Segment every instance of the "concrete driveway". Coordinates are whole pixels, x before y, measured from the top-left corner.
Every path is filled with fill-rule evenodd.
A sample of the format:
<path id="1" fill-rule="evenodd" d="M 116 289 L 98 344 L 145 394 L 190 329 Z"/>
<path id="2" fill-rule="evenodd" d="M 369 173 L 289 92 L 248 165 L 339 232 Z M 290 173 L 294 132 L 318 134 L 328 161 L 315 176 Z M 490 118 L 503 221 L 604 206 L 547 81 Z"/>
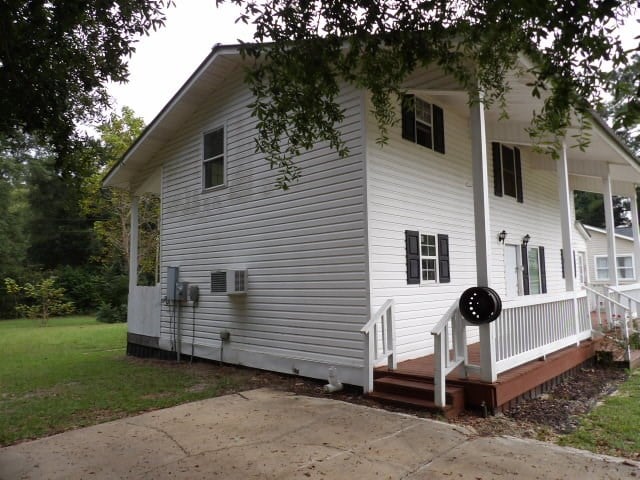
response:
<path id="1" fill-rule="evenodd" d="M 508 437 L 478 437 L 468 430 L 447 424 L 323 398 L 305 397 L 267 389 L 260 389 L 247 392 L 196 402 L 107 423 L 1 449 L 0 454 L 0 479 L 239 479 L 483 479 L 619 479 L 640 478 L 640 466 L 617 458 L 597 456 L 582 451 Z"/>

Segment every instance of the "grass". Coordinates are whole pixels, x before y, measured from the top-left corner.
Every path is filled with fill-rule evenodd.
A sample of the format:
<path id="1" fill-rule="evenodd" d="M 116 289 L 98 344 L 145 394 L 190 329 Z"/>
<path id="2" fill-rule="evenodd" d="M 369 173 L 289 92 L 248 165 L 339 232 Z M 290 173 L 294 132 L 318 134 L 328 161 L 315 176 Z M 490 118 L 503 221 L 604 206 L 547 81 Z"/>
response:
<path id="1" fill-rule="evenodd" d="M 573 433 L 561 438 L 560 444 L 588 450 L 598 453 L 633 458 L 640 458 L 640 409 L 640 370 L 634 370 L 628 380 L 622 385 L 617 393 L 609 397 L 582 420 L 580 427 Z"/>
<path id="2" fill-rule="evenodd" d="M 0 350 L 2 357 L 0 364 L 0 445 L 6 445 L 122 417 L 136 413 L 214 396 L 234 390 L 252 374 L 248 371 L 227 375 L 207 364 L 194 364 L 135 359 L 125 355 L 126 337 L 126 324 L 99 324 L 93 317 L 51 318 L 47 326 L 40 326 L 38 321 L 26 320 L 0 321 Z"/>

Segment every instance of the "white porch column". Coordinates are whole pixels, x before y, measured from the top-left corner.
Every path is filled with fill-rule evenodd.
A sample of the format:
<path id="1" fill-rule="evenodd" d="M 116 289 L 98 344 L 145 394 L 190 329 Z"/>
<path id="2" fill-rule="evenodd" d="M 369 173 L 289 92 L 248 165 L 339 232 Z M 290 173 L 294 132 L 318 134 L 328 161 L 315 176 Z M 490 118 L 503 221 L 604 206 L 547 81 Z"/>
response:
<path id="1" fill-rule="evenodd" d="M 129 264 L 129 293 L 132 294 L 137 285 L 138 259 L 138 237 L 139 227 L 138 210 L 139 200 L 137 196 L 132 196 L 131 200 L 130 233 Z"/>
<path id="2" fill-rule="evenodd" d="M 614 286 L 618 286 L 618 280 L 616 264 L 615 224 L 614 223 L 611 182 L 611 178 L 610 173 L 607 173 L 607 177 L 603 179 L 603 191 L 606 229 L 607 233 L 608 257 L 609 285 Z"/>
<path id="3" fill-rule="evenodd" d="M 630 196 L 632 219 L 631 223 L 634 243 L 634 269 L 635 281 L 638 282 L 640 278 L 638 274 L 638 270 L 640 267 L 640 232 L 639 225 L 640 227 L 639 213 L 637 203 L 637 193 L 635 187 L 633 187 L 633 192 Z"/>
<path id="4" fill-rule="evenodd" d="M 562 150 L 562 155 L 556 160 L 560 206 L 561 226 L 563 258 L 565 277 L 565 285 L 566 291 L 575 291 L 575 275 L 573 257 L 572 226 L 572 221 L 568 175 L 567 160 L 567 150 L 566 143 L 563 141 Z"/>
<path id="5" fill-rule="evenodd" d="M 478 286 L 490 286 L 491 253 L 490 238 L 489 186 L 488 179 L 488 162 L 486 144 L 486 132 L 484 110 L 481 93 L 480 100 L 472 105 L 470 109 L 471 125 L 473 190 L 477 280 Z M 495 328 L 493 322 L 479 327 L 481 350 L 481 377 L 483 381 L 492 382 L 497 381 L 496 365 Z"/>

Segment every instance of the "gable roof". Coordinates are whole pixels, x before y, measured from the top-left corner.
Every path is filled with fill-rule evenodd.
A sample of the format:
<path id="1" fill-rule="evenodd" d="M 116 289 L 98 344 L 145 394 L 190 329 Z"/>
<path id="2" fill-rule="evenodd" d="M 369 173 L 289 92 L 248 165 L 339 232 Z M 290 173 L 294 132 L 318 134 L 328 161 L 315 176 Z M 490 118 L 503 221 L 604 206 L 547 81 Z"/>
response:
<path id="1" fill-rule="evenodd" d="M 629 241 L 633 242 L 633 238 L 632 229 L 634 227 L 628 226 L 623 226 L 619 227 L 615 227 L 615 237 L 620 239 Z M 601 228 L 588 225 L 584 225 L 585 230 L 591 233 L 595 233 L 605 235 L 607 235 L 607 230 Z"/>
<path id="2" fill-rule="evenodd" d="M 159 189 L 159 173 L 155 172 L 156 181 L 145 181 L 159 165 L 154 157 L 166 143 L 174 131 L 179 128 L 202 103 L 203 99 L 232 74 L 247 65 L 240 55 L 240 44 L 225 45 L 217 44 L 193 73 L 115 165 L 106 174 L 102 183 L 106 186 L 117 186 L 134 191 Z M 593 111 L 594 124 L 591 131 L 591 143 L 584 152 L 574 148 L 569 151 L 569 172 L 577 178 L 576 189 L 592 191 L 599 186 L 605 168 L 614 181 L 614 190 L 635 181 L 640 184 L 640 162 L 629 149 Z M 514 75 L 509 80 L 517 83 L 517 88 L 512 88 L 509 94 L 514 100 L 506 106 L 513 109 L 513 115 L 522 117 L 532 110 L 532 102 L 540 101 L 531 96 L 527 80 Z M 523 138 L 523 133 L 526 129 L 525 123 L 512 120 L 502 123 L 501 133 L 506 138 L 495 138 L 490 140 L 525 145 L 528 140 Z M 460 109 L 468 108 L 468 100 L 460 90 L 449 88 L 448 92 L 440 89 L 436 93 Z M 495 116 L 495 112 L 487 111 L 487 115 Z M 554 163 L 546 168 L 556 168 Z M 430 93 L 429 86 L 425 92 Z"/>

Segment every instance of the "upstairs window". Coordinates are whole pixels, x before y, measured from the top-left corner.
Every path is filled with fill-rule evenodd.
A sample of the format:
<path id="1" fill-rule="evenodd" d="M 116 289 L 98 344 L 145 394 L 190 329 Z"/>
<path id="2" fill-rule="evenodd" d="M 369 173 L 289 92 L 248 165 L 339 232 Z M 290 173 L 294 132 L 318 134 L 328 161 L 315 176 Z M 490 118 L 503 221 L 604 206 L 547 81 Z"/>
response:
<path id="1" fill-rule="evenodd" d="M 434 104 L 425 101 L 412 95 L 405 95 L 403 98 L 402 109 L 402 137 L 413 142 L 443 154 L 445 153 L 444 130 L 444 116 L 442 108 Z"/>
<path id="2" fill-rule="evenodd" d="M 203 165 L 204 189 L 225 185 L 224 129 L 222 127 L 204 134 L 203 139 Z"/>
<path id="3" fill-rule="evenodd" d="M 522 171 L 520 150 L 516 147 L 511 148 L 499 143 L 492 143 L 492 144 L 493 169 L 494 177 L 494 192 L 496 196 L 510 196 L 517 199 L 518 202 L 523 203 Z"/>

